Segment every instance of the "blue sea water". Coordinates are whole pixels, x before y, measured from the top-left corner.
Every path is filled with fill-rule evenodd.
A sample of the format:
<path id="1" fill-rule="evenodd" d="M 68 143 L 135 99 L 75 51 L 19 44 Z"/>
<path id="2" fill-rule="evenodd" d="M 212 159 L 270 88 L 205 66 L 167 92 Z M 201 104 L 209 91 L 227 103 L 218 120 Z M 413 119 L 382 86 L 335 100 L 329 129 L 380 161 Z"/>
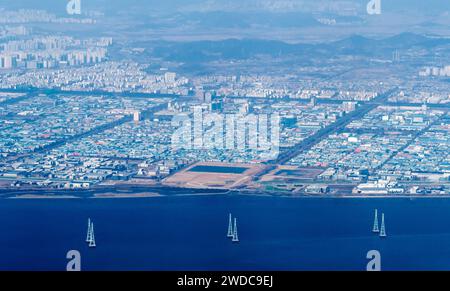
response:
<path id="1" fill-rule="evenodd" d="M 70 250 L 80 250 L 82 270 L 365 270 L 367 262 L 366 255 L 369 250 L 380 250 L 382 270 L 450 270 L 450 199 L 339 199 L 293 198 L 218 195 L 208 196 L 161 197 L 136 199 L 5 199 L 0 201 L 0 270 L 65 270 L 67 262 L 66 253 Z M 385 213 L 388 237 L 383 240 L 371 232 L 374 208 Z M 240 243 L 235 245 L 226 237 L 229 211 L 237 217 Z M 96 249 L 89 249 L 85 242 L 88 216 L 95 224 Z"/>

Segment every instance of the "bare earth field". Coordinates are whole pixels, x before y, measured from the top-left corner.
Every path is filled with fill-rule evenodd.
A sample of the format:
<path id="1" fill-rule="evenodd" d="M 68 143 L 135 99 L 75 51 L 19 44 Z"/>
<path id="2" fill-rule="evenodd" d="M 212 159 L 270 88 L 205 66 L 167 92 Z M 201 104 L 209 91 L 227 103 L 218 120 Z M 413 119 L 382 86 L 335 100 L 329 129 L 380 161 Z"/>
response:
<path id="1" fill-rule="evenodd" d="M 247 184 L 252 181 L 252 176 L 263 170 L 265 166 L 256 164 L 241 164 L 237 163 L 233 164 L 213 162 L 199 162 L 163 180 L 163 184 L 167 186 L 177 187 L 198 188 L 235 189 Z M 211 167 L 216 167 L 221 169 L 230 168 L 230 172 L 232 172 L 232 168 L 248 168 L 243 173 L 206 172 L 192 171 L 193 168 L 204 167 L 202 166 Z"/>

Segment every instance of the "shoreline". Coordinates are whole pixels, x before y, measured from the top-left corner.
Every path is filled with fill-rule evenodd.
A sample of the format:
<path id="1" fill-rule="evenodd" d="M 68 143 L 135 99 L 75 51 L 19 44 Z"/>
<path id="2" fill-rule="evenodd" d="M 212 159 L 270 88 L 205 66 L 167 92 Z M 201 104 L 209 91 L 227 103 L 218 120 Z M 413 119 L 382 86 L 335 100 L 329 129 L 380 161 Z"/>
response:
<path id="1" fill-rule="evenodd" d="M 282 191 L 266 191 L 255 188 L 243 189 L 207 188 L 172 187 L 164 185 L 139 185 L 127 184 L 125 185 L 116 185 L 95 187 L 88 189 L 70 190 L 64 189 L 38 188 L 22 189 L 0 188 L 0 199 L 133 199 L 161 197 L 205 196 L 227 195 L 234 196 L 278 197 L 279 198 L 302 199 L 393 199 L 423 199 L 450 198 L 450 193 L 442 194 L 400 194 L 396 195 L 378 194 L 363 195 L 359 194 L 348 193 L 318 194 L 293 193 Z"/>
<path id="2" fill-rule="evenodd" d="M 21 195 L 3 198 L 4 199 L 46 199 L 44 200 L 51 199 L 83 199 L 80 197 L 67 195 L 53 196 L 45 195 L 27 194 L 23 194 L 25 195 Z"/>
<path id="3" fill-rule="evenodd" d="M 185 197 L 218 196 L 224 195 L 237 196 L 269 197 L 276 198 L 301 199 L 408 199 L 412 200 L 417 199 L 450 199 L 450 194 L 436 195 L 400 195 L 396 196 L 378 195 L 299 195 L 289 195 L 270 192 L 260 192 L 256 193 L 246 192 L 242 193 L 231 190 L 223 193 L 210 193 L 206 192 L 192 193 L 183 193 L 166 195 L 161 193 L 154 192 L 130 193 L 131 194 L 109 192 L 105 193 L 93 193 L 92 195 L 80 196 L 82 195 L 58 194 L 53 195 L 45 194 L 17 194 L 13 196 L 0 198 L 1 199 L 17 199 L 30 200 L 41 199 L 45 200 L 60 199 L 138 199 L 164 197 Z"/>
<path id="4" fill-rule="evenodd" d="M 164 195 L 157 193 L 146 192 L 146 193 L 129 194 L 121 193 L 108 193 L 94 194 L 94 195 L 90 197 L 85 197 L 88 199 L 118 199 L 131 198 L 135 199 L 140 198 L 161 197 L 164 197 Z"/>

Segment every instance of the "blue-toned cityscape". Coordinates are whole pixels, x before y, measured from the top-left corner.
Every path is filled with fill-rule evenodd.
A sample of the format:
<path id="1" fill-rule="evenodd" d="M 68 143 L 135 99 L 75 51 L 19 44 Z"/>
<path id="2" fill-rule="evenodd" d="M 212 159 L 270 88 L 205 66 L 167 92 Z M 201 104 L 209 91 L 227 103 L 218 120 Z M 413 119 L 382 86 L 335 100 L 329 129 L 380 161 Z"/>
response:
<path id="1" fill-rule="evenodd" d="M 0 270 L 421 270 L 450 270 L 450 247 L 434 243 L 450 239 L 450 175 L 450 1 L 388 0 L 212 0 L 123 0 L 0 1 L 0 216 Z"/>

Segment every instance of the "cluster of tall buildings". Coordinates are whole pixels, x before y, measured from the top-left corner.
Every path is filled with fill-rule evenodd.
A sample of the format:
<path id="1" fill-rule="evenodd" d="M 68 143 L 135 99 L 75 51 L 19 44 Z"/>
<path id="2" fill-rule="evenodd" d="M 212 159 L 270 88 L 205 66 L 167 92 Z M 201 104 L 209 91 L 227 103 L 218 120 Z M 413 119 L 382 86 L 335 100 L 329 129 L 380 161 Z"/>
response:
<path id="1" fill-rule="evenodd" d="M 59 17 L 54 14 L 48 12 L 44 10 L 28 9 L 22 9 L 15 11 L 6 10 L 0 7 L 0 15 L 3 15 L 0 18 L 0 24 L 7 24 L 30 23 L 72 23 L 87 24 L 91 24 L 95 23 L 95 20 L 91 18 Z"/>
<path id="2" fill-rule="evenodd" d="M 42 39 L 36 38 L 27 40 L 13 41 L 7 42 L 0 46 L 0 69 L 12 69 L 16 68 L 25 69 L 30 69 L 55 68 L 69 66 L 76 66 L 94 64 L 102 62 L 107 58 L 107 47 L 112 44 L 112 39 L 108 38 L 79 40 L 68 37 L 47 37 Z"/>

